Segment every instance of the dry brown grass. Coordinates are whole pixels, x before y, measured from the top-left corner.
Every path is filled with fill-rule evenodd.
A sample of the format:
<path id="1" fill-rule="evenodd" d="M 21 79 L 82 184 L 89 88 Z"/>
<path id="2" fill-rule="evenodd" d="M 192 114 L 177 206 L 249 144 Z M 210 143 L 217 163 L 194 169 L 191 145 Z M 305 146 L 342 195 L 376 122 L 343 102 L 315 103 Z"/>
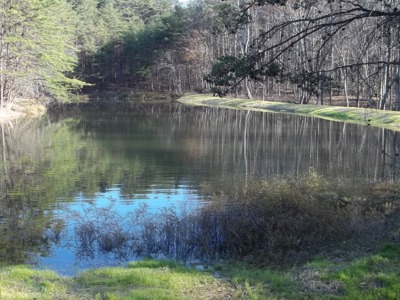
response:
<path id="1" fill-rule="evenodd" d="M 26 117 L 37 117 L 42 115 L 46 113 L 47 109 L 45 104 L 43 101 L 35 99 L 16 99 L 15 101 L 6 104 L 0 111 L 0 123 L 7 123 L 19 118 Z"/>
<path id="2" fill-rule="evenodd" d="M 321 271 L 306 266 L 301 268 L 296 272 L 295 271 L 293 276 L 294 280 L 298 285 L 302 292 L 308 293 L 316 295 L 321 294 L 339 295 L 342 287 L 342 283 L 338 281 L 324 280 L 322 277 Z"/>

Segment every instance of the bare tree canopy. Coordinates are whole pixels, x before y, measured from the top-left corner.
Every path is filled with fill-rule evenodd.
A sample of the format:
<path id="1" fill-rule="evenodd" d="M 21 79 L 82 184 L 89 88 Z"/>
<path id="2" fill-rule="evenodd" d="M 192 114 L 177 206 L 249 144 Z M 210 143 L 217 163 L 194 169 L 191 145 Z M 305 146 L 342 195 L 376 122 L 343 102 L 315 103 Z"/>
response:
<path id="1" fill-rule="evenodd" d="M 369 98 L 373 97 L 376 89 L 374 76 L 387 76 L 384 89 L 389 89 L 398 78 L 399 50 L 400 3 L 396 1 L 372 1 L 364 0 L 350 1 L 342 0 L 312 1 L 268 1 L 255 0 L 248 2 L 243 2 L 236 6 L 228 4 L 235 13 L 230 16 L 230 21 L 226 26 L 232 34 L 243 35 L 247 27 L 251 26 L 251 36 L 246 51 L 238 55 L 220 57 L 207 78 L 210 83 L 214 84 L 214 92 L 220 95 L 224 95 L 241 85 L 247 78 L 262 82 L 268 75 L 283 80 L 287 79 L 299 86 L 306 94 L 302 101 L 306 103 L 311 95 L 322 98 L 327 85 L 333 86 L 343 84 L 343 80 L 337 80 L 349 76 L 359 76 L 369 91 Z M 386 100 L 383 93 L 379 108 L 384 108 Z M 274 23 L 270 19 L 277 19 Z"/>
<path id="2" fill-rule="evenodd" d="M 366 106 L 392 110 L 400 108 L 400 1 L 396 0 L 220 0 L 190 0 L 181 5 L 175 0 L 146 1 L 142 0 L 54 0 L 50 1 L 0 0 L 0 94 L 0 106 L 19 97 L 44 97 L 67 100 L 71 98 L 71 92 L 84 86 L 83 93 L 97 93 L 103 90 L 117 90 L 126 89 L 166 93 L 177 95 L 190 91 L 203 92 L 211 90 L 214 94 L 302 103 L 335 104 L 351 106 Z M 55 10 L 62 11 L 62 18 L 55 17 Z"/>

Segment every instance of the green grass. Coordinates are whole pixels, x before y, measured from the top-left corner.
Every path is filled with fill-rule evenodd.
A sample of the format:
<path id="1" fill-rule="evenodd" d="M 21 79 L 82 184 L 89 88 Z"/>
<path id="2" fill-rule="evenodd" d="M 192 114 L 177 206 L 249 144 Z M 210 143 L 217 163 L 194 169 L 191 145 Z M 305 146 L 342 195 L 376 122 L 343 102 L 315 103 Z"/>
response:
<path id="1" fill-rule="evenodd" d="M 58 276 L 53 272 L 47 271 L 34 270 L 27 266 L 12 266 L 0 267 L 0 299 L 219 299 L 230 297 L 236 290 L 224 280 L 214 278 L 213 273 L 197 271 L 191 268 L 187 268 L 175 262 L 148 260 L 138 262 L 131 263 L 126 267 L 103 268 L 86 271 L 72 278 L 66 278 Z"/>
<path id="2" fill-rule="evenodd" d="M 201 106 L 221 107 L 226 108 L 247 110 L 264 111 L 278 113 L 288 113 L 314 117 L 336 121 L 353 123 L 390 129 L 400 131 L 400 112 L 390 111 L 383 111 L 375 109 L 355 108 L 313 105 L 311 104 L 303 105 L 287 103 L 264 101 L 256 100 L 258 101 L 228 98 L 219 98 L 204 94 L 189 94 L 178 99 L 182 104 Z"/>
<path id="3" fill-rule="evenodd" d="M 212 274 L 197 272 L 175 263 L 151 260 L 153 261 L 143 261 L 129 264 L 127 268 L 104 268 L 84 273 L 76 278 L 83 285 L 94 291 L 98 290 L 97 294 L 106 295 L 115 299 L 193 299 L 197 298 L 197 293 L 216 297 L 223 296 L 220 292 L 230 293 L 230 289 L 225 283 L 214 278 Z"/>
<path id="4" fill-rule="evenodd" d="M 303 273 L 299 276 L 309 273 L 320 274 L 314 279 L 326 287 L 331 287 L 331 293 L 327 289 L 320 295 L 325 297 L 332 296 L 341 296 L 347 299 L 398 299 L 400 292 L 400 262 L 399 260 L 400 246 L 391 244 L 386 246 L 380 251 L 376 253 L 359 257 L 355 259 L 342 261 L 333 259 L 321 265 L 310 263 L 305 267 Z M 305 290 L 312 291 L 312 286 L 310 289 L 310 280 L 308 283 L 304 282 Z"/>
<path id="5" fill-rule="evenodd" d="M 54 272 L 34 270 L 26 266 L 7 266 L 5 267 L 0 267 L 0 299 L 54 299 L 56 295 L 60 299 L 80 299 L 80 297 L 85 295 L 85 293 L 69 292 L 75 290 L 72 289 L 73 281 L 69 279 L 59 277 Z"/>
<path id="6" fill-rule="evenodd" d="M 400 264 L 399 257 L 394 254 L 400 254 L 400 246 L 392 247 L 392 251 L 388 257 L 387 254 L 387 250 L 374 255 L 359 259 L 350 263 L 339 270 L 330 274 L 328 278 L 339 281 L 343 284 L 343 292 L 348 299 L 397 299 L 400 295 Z"/>
<path id="7" fill-rule="evenodd" d="M 370 253 L 348 252 L 339 256 L 326 256 L 320 255 L 304 265 L 280 268 L 276 267 L 261 267 L 242 262 L 221 263 L 204 271 L 198 271 L 170 261 L 147 260 L 131 263 L 126 267 L 105 268 L 90 270 L 71 278 L 58 277 L 54 272 L 34 270 L 26 266 L 10 266 L 0 267 L 0 299 L 229 299 L 398 299 L 400 294 L 400 245 L 392 243 Z"/>
<path id="8" fill-rule="evenodd" d="M 303 265 L 284 269 L 270 268 L 261 268 L 239 263 L 229 264 L 222 267 L 222 273 L 230 277 L 232 283 L 236 286 L 242 286 L 241 290 L 246 292 L 243 298 L 256 299 L 398 299 L 400 295 L 400 244 L 388 244 L 379 250 L 368 254 L 362 254 L 350 251 L 339 257 L 320 256 Z"/>

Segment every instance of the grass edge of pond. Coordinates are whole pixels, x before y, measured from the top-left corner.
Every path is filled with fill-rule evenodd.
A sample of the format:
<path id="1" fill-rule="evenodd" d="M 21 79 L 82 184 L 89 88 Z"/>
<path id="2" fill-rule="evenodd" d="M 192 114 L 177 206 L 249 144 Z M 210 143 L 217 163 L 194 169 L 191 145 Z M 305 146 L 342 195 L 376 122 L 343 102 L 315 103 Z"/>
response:
<path id="1" fill-rule="evenodd" d="M 390 129 L 396 131 L 400 131 L 400 112 L 394 111 L 381 110 L 370 108 L 366 109 L 362 108 L 331 106 L 325 106 L 309 104 L 303 105 L 290 103 L 240 99 L 215 97 L 208 94 L 186 94 L 176 101 L 186 105 L 203 106 L 245 110 L 259 111 L 277 113 L 287 113 L 313 117 L 340 122 L 345 122 L 371 126 Z"/>
<path id="2" fill-rule="evenodd" d="M 354 257 L 333 257 L 321 256 L 310 261 L 304 265 L 281 269 L 271 268 L 257 268 L 243 262 L 222 263 L 201 271 L 168 261 L 146 260 L 142 262 L 135 262 L 125 267 L 114 267 L 89 270 L 70 278 L 59 276 L 51 271 L 35 270 L 28 266 L 8 266 L 0 267 L 0 299 L 143 299 L 266 299 L 306 299 L 331 299 L 344 297 L 348 299 L 395 299 L 400 293 L 400 245 L 391 243 L 380 247 L 380 249 L 366 254 L 355 253 Z"/>

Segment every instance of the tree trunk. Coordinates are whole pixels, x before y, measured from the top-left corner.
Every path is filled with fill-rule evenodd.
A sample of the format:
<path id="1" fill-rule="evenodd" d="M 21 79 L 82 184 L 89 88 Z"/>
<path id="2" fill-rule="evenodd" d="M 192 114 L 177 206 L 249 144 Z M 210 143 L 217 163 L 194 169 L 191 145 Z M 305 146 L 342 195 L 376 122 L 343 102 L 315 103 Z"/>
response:
<path id="1" fill-rule="evenodd" d="M 397 85 L 397 110 L 400 111 L 400 64 L 398 64 L 397 67 Z M 398 46 L 398 58 L 400 61 L 400 46 Z M 398 29 L 398 40 L 400 40 L 400 29 Z"/>
<path id="2" fill-rule="evenodd" d="M 349 107 L 350 107 L 348 92 L 347 74 L 346 76 L 345 71 L 342 70 L 344 81 L 344 90 L 346 102 L 346 106 Z"/>

